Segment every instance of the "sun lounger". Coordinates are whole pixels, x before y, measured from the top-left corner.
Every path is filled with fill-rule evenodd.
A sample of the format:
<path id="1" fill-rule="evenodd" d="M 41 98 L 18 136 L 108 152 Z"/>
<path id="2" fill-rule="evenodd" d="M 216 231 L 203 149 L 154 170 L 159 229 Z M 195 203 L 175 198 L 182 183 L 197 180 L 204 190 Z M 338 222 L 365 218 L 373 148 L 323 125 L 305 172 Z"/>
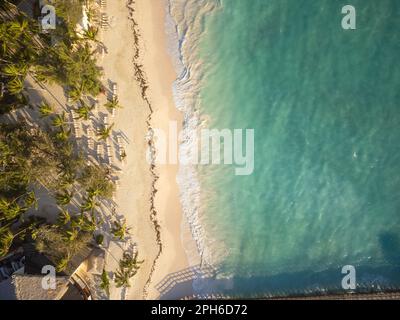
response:
<path id="1" fill-rule="evenodd" d="M 123 144 L 121 135 L 119 134 L 117 137 L 118 153 L 120 157 L 121 162 L 122 161 L 125 154 L 125 150 Z"/>
<path id="2" fill-rule="evenodd" d="M 103 29 L 107 29 L 109 25 L 109 20 L 107 14 L 103 13 L 102 12 L 101 18 L 101 22 L 100 24 Z"/>
<path id="3" fill-rule="evenodd" d="M 107 149 L 108 163 L 110 165 L 112 165 L 112 152 L 111 145 L 107 145 Z"/>
<path id="4" fill-rule="evenodd" d="M 117 97 L 118 91 L 117 83 L 113 83 L 112 88 L 113 99 L 115 99 Z"/>
<path id="5" fill-rule="evenodd" d="M 87 131 L 88 138 L 92 139 L 93 137 L 93 131 L 91 127 L 89 127 L 88 126 Z"/>
<path id="6" fill-rule="evenodd" d="M 103 147 L 100 143 L 99 145 L 98 143 L 96 152 L 97 154 L 97 158 L 99 162 L 102 160 L 103 156 Z"/>
<path id="7" fill-rule="evenodd" d="M 93 150 L 94 148 L 94 140 L 88 135 L 87 141 L 88 147 L 89 150 Z"/>

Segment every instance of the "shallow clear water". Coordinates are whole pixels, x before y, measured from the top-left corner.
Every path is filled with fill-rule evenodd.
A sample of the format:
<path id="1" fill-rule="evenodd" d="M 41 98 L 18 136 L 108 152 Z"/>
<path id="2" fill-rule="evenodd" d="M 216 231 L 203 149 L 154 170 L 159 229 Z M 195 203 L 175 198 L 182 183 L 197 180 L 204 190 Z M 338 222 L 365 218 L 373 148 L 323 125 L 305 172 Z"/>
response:
<path id="1" fill-rule="evenodd" d="M 232 166 L 199 167 L 203 207 L 201 219 L 214 260 L 220 266 L 221 274 L 231 276 L 229 284 L 209 284 L 227 292 L 247 295 L 261 291 L 299 290 L 340 287 L 342 266 L 350 264 L 357 267 L 357 282 L 368 287 L 375 283 L 385 286 L 400 284 L 400 99 L 400 68 L 398 61 L 400 50 L 400 2 L 396 0 L 351 0 L 357 11 L 357 31 L 346 31 L 341 28 L 341 9 L 348 2 L 327 0 L 228 0 L 220 2 L 222 6 L 204 19 L 204 33 L 199 41 L 203 75 L 199 97 L 201 114 L 210 128 L 255 128 L 255 172 L 250 176 L 235 176 Z"/>

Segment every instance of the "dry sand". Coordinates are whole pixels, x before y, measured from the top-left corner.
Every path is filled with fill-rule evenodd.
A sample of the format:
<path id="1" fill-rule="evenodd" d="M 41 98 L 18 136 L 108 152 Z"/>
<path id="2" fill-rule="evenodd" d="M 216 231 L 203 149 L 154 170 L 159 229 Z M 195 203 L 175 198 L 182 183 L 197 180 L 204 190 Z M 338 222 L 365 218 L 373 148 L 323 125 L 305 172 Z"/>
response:
<path id="1" fill-rule="evenodd" d="M 132 226 L 133 241 L 137 242 L 140 256 L 145 262 L 139 272 L 134 278 L 126 298 L 131 299 L 155 299 L 159 297 L 159 293 L 155 286 L 168 274 L 187 268 L 188 264 L 182 241 L 181 232 L 184 225 L 180 203 L 178 186 L 176 180 L 178 165 L 157 165 L 152 173 L 145 156 L 147 148 L 146 136 L 149 126 L 167 131 L 170 120 L 182 123 L 182 115 L 175 107 L 172 94 L 172 85 L 176 77 L 171 60 L 167 52 L 167 45 L 165 33 L 165 9 L 163 0 L 137 0 L 132 4 L 134 8 L 133 18 L 137 24 L 136 31 L 140 33 L 139 44 L 139 56 L 135 62 L 143 65 L 144 77 L 149 87 L 145 95 L 147 102 L 142 98 L 143 92 L 135 79 L 133 62 L 136 51 L 132 21 L 128 19 L 130 13 L 126 5 L 128 1 L 118 0 L 108 4 L 106 11 L 110 18 L 110 28 L 102 33 L 102 40 L 108 51 L 100 63 L 104 69 L 105 81 L 117 82 L 118 86 L 118 96 L 123 109 L 118 110 L 115 119 L 115 130 L 121 130 L 130 142 L 126 147 L 128 157 L 127 163 L 121 166 L 122 171 L 120 175 L 121 183 L 116 195 L 117 212 L 126 216 L 128 224 Z M 160 238 L 162 245 L 162 254 L 159 253 L 154 222 L 150 221 L 152 192 L 152 184 L 154 180 L 157 191 L 154 197 L 156 223 L 160 225 Z M 118 257 L 122 254 L 114 242 L 110 247 L 110 254 L 107 263 L 107 270 L 116 270 Z M 118 300 L 121 296 L 121 292 L 113 288 L 111 298 Z"/>

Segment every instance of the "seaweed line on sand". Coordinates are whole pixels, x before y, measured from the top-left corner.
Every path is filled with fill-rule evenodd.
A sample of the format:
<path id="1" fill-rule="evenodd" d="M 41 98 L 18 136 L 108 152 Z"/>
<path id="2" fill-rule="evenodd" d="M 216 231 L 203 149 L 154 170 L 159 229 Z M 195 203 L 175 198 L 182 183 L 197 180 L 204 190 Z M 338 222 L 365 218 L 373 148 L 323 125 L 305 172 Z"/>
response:
<path id="1" fill-rule="evenodd" d="M 146 121 L 149 134 L 148 145 L 151 153 L 152 159 L 154 159 L 155 153 L 155 147 L 153 138 L 151 134 L 153 130 L 151 123 L 153 112 L 153 108 L 147 94 L 147 91 L 149 87 L 143 67 L 143 65 L 139 62 L 140 54 L 140 34 L 137 22 L 134 20 L 135 4 L 135 0 L 127 0 L 127 6 L 129 13 L 129 19 L 132 23 L 131 28 L 133 32 L 134 42 L 134 55 L 133 62 L 135 78 L 141 89 L 141 96 L 146 103 L 149 109 L 149 114 Z M 161 227 L 157 219 L 157 211 L 155 207 L 154 200 L 157 190 L 155 186 L 159 178 L 156 172 L 156 168 L 153 162 L 150 165 L 150 172 L 153 179 L 151 188 L 150 205 L 150 219 L 154 227 L 156 235 L 156 241 L 158 248 L 158 252 L 153 262 L 148 279 L 143 289 L 143 299 L 146 299 L 148 292 L 148 288 L 151 282 L 152 277 L 156 267 L 157 262 L 162 253 L 163 247 L 161 239 Z"/>

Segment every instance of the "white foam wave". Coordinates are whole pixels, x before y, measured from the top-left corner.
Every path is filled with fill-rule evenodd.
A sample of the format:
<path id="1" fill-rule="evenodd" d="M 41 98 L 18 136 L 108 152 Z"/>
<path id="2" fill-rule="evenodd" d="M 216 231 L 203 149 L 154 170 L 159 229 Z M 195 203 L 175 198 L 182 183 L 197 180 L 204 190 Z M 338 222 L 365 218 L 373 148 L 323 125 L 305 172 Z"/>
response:
<path id="1" fill-rule="evenodd" d="M 204 31 L 203 23 L 205 15 L 212 13 L 220 4 L 219 0 L 168 0 L 167 5 L 166 32 L 169 40 L 168 49 L 173 61 L 178 77 L 173 86 L 173 92 L 176 107 L 183 113 L 184 119 L 179 149 L 181 162 L 188 162 L 195 157 L 193 145 L 197 143 L 197 135 L 201 121 L 199 113 L 200 102 L 199 95 L 203 73 L 201 60 L 198 54 L 198 41 Z M 180 198 L 184 215 L 190 227 L 192 236 L 196 243 L 198 253 L 202 258 L 202 263 L 209 264 L 216 263 L 207 245 L 206 234 L 201 221 L 201 200 L 199 176 L 195 165 L 181 165 L 178 172 L 177 179 L 180 191 Z M 192 256 L 187 252 L 190 264 Z"/>

